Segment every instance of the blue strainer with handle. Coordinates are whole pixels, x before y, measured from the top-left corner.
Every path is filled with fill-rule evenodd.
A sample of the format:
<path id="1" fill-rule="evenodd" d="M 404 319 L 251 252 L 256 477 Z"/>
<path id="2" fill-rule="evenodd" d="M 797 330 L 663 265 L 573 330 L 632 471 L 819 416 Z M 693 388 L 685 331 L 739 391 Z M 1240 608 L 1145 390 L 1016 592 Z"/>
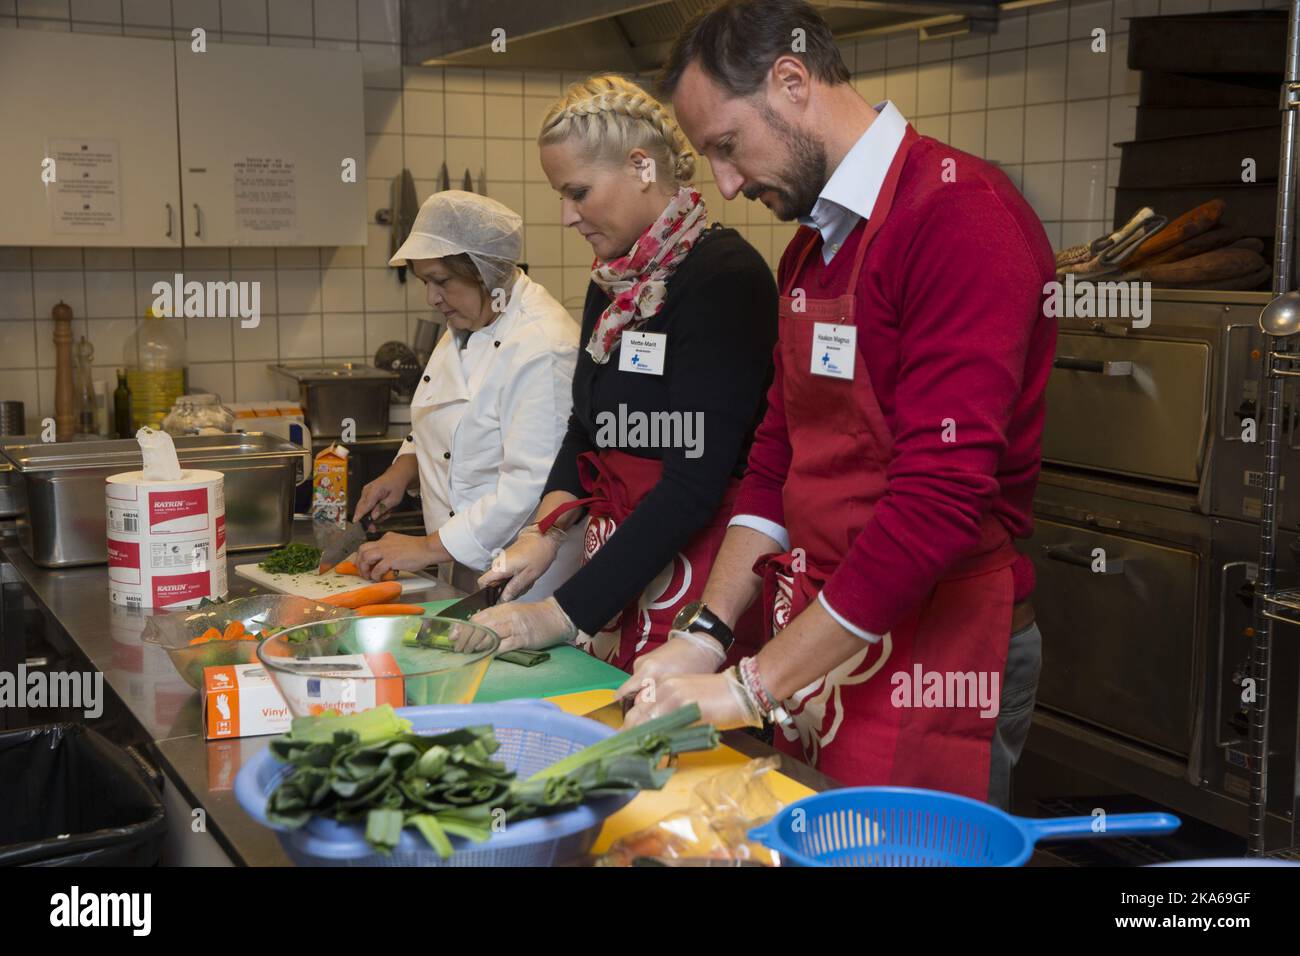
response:
<path id="1" fill-rule="evenodd" d="M 782 862 L 805 866 L 1023 866 L 1039 840 L 1153 835 L 1174 832 L 1181 820 L 1167 813 L 1138 813 L 1041 819 L 1015 817 L 983 802 L 950 793 L 906 787 L 860 787 L 830 791 L 810 796 L 785 807 L 767 823 L 751 830 L 748 836 L 781 855 Z"/>

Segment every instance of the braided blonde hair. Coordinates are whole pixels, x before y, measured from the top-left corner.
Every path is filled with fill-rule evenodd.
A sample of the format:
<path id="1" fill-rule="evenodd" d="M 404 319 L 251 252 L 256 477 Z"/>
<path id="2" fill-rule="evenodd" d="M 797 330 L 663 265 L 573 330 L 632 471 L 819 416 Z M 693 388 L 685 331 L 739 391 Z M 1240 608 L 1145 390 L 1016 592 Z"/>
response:
<path id="1" fill-rule="evenodd" d="M 656 169 L 670 171 L 677 186 L 690 182 L 695 170 L 695 157 L 684 135 L 662 104 L 635 83 L 616 75 L 607 74 L 594 76 L 571 85 L 553 105 L 543 121 L 538 139 L 538 146 L 557 144 L 575 137 L 591 157 L 621 161 L 631 149 L 641 148 L 654 160 Z"/>

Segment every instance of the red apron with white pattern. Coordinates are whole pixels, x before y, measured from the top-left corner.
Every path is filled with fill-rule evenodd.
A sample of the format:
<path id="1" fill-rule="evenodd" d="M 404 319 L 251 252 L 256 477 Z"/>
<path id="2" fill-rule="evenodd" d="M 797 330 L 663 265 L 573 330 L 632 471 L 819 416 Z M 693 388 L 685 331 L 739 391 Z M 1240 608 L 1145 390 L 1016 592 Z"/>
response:
<path id="1" fill-rule="evenodd" d="M 1007 532 L 994 516 L 985 518 L 980 545 L 943 578 L 923 602 L 877 643 L 865 643 L 859 653 L 785 702 L 794 726 L 776 727 L 775 744 L 845 784 L 926 787 L 987 799 L 990 747 L 997 716 L 980 716 L 980 706 L 914 706 L 921 692 L 899 692 L 921 675 L 985 674 L 986 686 L 999 688 L 1008 650 L 1013 591 L 1011 567 L 1016 555 Z M 814 322 L 856 325 L 854 292 L 867 248 L 889 214 L 905 157 L 918 134 L 909 125 L 861 237 L 846 294 L 830 300 L 791 296 L 811 252 L 820 248 L 820 234 L 811 231 L 780 300 L 780 345 L 783 364 L 783 394 L 792 461 L 783 490 L 784 516 L 793 551 L 761 558 L 753 569 L 764 578 L 763 607 L 772 609 L 772 634 L 781 629 L 813 601 L 870 518 L 886 487 L 893 440 L 859 351 L 852 381 L 810 373 Z"/>
<path id="2" fill-rule="evenodd" d="M 689 542 L 644 589 L 639 598 L 589 639 L 579 634 L 578 645 L 592 655 L 630 672 L 635 659 L 663 645 L 680 608 L 700 598 L 724 536 L 739 488 L 739 480 L 732 478 L 711 523 L 699 529 Z M 642 458 L 610 448 L 578 455 L 579 476 L 590 496 L 559 506 L 538 523 L 543 532 L 564 512 L 584 505 L 589 509 L 582 559 L 588 562 L 657 483 L 662 475 L 662 460 Z M 727 666 L 757 651 L 764 628 L 762 611 L 756 605 L 735 628 L 736 640 L 728 655 Z"/>

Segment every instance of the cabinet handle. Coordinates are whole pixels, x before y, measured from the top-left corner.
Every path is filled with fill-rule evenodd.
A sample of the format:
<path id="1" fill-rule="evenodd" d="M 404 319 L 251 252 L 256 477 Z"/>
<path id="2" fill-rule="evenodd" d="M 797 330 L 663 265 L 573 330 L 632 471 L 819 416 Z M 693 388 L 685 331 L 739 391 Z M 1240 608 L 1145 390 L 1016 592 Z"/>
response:
<path id="1" fill-rule="evenodd" d="M 173 236 L 173 209 L 171 203 L 166 203 L 167 217 L 167 228 L 165 236 L 169 238 Z"/>
<path id="2" fill-rule="evenodd" d="M 194 202 L 195 218 L 195 224 L 196 228 L 195 235 L 196 238 L 201 238 L 201 211 L 198 204 Z"/>
<path id="3" fill-rule="evenodd" d="M 1132 363 L 1128 361 L 1106 361 L 1068 356 L 1058 356 L 1053 363 L 1056 368 L 1085 372 L 1110 376 L 1129 376 L 1133 374 Z"/>
<path id="4" fill-rule="evenodd" d="M 1091 570 L 1093 560 L 1090 554 L 1084 554 L 1068 546 L 1058 545 L 1045 545 L 1042 550 L 1045 558 Z M 1108 576 L 1124 574 L 1124 558 L 1107 558 L 1105 562 L 1105 570 L 1097 573 Z"/>

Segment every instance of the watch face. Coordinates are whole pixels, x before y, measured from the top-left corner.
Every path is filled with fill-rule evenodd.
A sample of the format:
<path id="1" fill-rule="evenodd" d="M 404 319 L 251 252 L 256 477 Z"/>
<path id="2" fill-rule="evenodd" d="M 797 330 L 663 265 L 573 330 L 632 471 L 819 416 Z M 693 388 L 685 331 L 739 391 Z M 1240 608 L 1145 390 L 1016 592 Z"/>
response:
<path id="1" fill-rule="evenodd" d="M 673 628 L 677 630 L 687 630 L 694 621 L 703 607 L 703 601 L 694 601 L 682 608 L 677 615 L 673 624 Z"/>

